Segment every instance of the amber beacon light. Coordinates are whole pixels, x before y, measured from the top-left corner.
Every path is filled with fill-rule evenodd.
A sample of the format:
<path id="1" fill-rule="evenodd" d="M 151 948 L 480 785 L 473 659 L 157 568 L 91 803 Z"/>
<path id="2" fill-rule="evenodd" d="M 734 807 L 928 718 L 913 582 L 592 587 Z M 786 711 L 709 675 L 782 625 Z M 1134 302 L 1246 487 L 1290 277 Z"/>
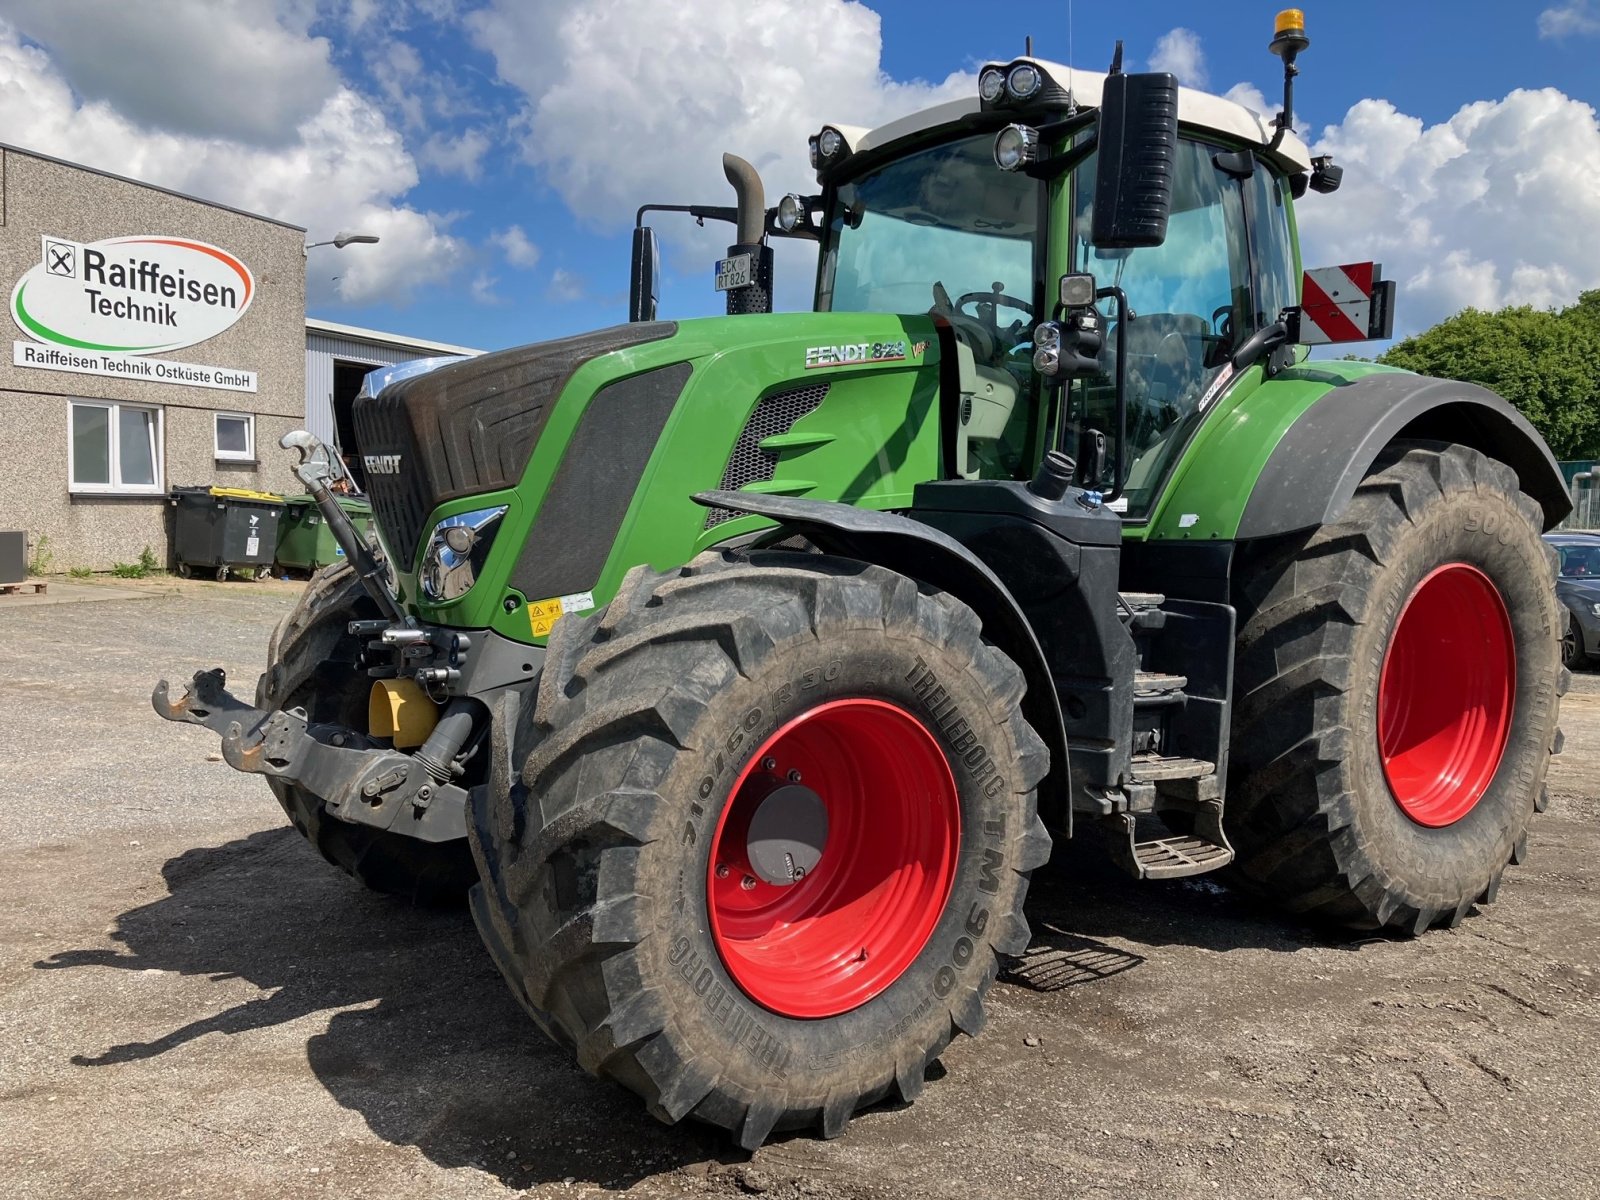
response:
<path id="1" fill-rule="evenodd" d="M 1287 51 L 1290 58 L 1307 48 L 1310 43 L 1305 31 L 1305 22 L 1303 10 L 1297 9 L 1286 9 L 1280 11 L 1275 18 L 1274 37 L 1270 45 L 1271 51 L 1282 58 Z"/>

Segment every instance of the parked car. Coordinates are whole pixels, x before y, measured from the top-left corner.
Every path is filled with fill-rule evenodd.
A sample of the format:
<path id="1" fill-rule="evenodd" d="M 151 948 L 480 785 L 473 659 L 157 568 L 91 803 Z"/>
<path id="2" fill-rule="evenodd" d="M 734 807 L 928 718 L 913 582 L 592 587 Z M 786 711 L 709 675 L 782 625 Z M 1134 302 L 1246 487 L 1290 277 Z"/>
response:
<path id="1" fill-rule="evenodd" d="M 1545 535 L 1545 539 L 1556 551 L 1560 558 L 1560 567 L 1556 587 L 1557 595 L 1569 612 L 1569 621 L 1563 641 L 1563 659 L 1568 668 L 1577 669 L 1600 657 L 1600 534 L 1558 532 Z"/>

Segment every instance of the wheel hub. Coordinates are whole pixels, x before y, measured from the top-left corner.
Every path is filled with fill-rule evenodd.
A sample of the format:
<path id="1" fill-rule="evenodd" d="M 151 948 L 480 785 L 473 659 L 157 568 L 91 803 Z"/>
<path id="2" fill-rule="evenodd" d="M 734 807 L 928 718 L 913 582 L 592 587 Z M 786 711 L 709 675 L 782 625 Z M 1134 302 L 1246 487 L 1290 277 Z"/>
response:
<path id="1" fill-rule="evenodd" d="M 746 848 L 748 861 L 758 879 L 775 886 L 790 886 L 802 880 L 817 867 L 822 858 L 828 835 L 828 811 L 823 799 L 811 789 L 797 783 L 788 783 L 777 787 L 760 802 L 751 818 Z"/>

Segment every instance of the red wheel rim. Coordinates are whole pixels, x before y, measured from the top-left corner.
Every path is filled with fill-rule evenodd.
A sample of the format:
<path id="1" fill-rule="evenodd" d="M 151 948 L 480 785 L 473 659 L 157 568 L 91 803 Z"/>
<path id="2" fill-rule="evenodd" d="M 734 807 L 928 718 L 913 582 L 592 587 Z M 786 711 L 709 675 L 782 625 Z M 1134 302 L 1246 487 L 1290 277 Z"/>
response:
<path id="1" fill-rule="evenodd" d="M 1499 767 L 1508 740 L 1515 690 L 1514 640 L 1508 612 L 1498 589 L 1481 570 L 1461 562 L 1438 567 L 1417 584 L 1401 611 L 1383 663 L 1379 692 L 1378 729 L 1381 760 L 1392 795 L 1409 818 L 1426 827 L 1444 827 L 1464 818 L 1480 800 Z"/>
<path id="2" fill-rule="evenodd" d="M 796 1018 L 827 1018 L 860 1006 L 890 987 L 920 954 L 940 919 L 953 882 L 960 840 L 959 798 L 948 761 L 930 730 L 903 709 L 879 700 L 852 699 L 827 702 L 787 722 L 762 744 L 735 783 L 714 834 L 708 880 L 710 928 L 721 959 L 737 983 L 753 1000 L 775 1013 Z M 753 868 L 747 846 L 751 823 L 763 801 L 792 778 L 791 771 L 819 797 L 828 814 L 826 839 L 816 866 L 793 884 L 766 883 Z"/>

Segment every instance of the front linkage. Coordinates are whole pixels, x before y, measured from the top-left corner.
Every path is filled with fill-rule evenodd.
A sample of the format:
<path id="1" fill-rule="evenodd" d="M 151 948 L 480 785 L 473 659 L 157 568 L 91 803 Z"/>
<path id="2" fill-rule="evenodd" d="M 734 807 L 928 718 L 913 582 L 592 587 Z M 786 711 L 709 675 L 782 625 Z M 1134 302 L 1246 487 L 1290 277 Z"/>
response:
<path id="1" fill-rule="evenodd" d="M 454 782 L 460 773 L 457 761 L 476 731 L 478 705 L 463 694 L 473 639 L 456 631 L 423 627 L 402 613 L 384 583 L 387 566 L 358 533 L 327 487 L 343 472 L 322 442 L 303 430 L 285 435 L 281 445 L 300 451 L 296 473 L 309 490 L 367 594 L 385 617 L 348 622 L 349 635 L 368 640 L 365 658 L 391 661 L 367 668 L 373 678 L 405 677 L 456 693 L 425 741 L 412 753 L 400 752 L 365 734 L 338 724 L 312 721 L 304 708 L 255 708 L 228 693 L 223 669 L 196 672 L 182 696 L 172 700 L 168 680 L 159 681 L 151 694 L 154 711 L 167 720 L 202 725 L 222 735 L 223 759 L 238 771 L 267 775 L 321 797 L 328 816 L 432 843 L 464 838 L 467 792 Z"/>
<path id="2" fill-rule="evenodd" d="M 184 695 L 172 701 L 167 680 L 158 682 L 151 697 L 154 709 L 165 719 L 202 725 L 222 735 L 222 757 L 236 770 L 279 778 L 322 797 L 328 815 L 353 823 L 369 825 L 433 843 L 465 836 L 466 791 L 448 781 L 448 765 L 459 751 L 453 730 L 471 731 L 471 712 L 459 714 L 459 720 L 442 719 L 429 741 L 414 756 L 383 747 L 363 734 L 335 725 L 310 723 L 304 709 L 266 710 L 251 707 L 227 692 L 222 668 L 196 672 Z M 444 755 L 445 775 L 434 769 L 440 756 Z"/>

